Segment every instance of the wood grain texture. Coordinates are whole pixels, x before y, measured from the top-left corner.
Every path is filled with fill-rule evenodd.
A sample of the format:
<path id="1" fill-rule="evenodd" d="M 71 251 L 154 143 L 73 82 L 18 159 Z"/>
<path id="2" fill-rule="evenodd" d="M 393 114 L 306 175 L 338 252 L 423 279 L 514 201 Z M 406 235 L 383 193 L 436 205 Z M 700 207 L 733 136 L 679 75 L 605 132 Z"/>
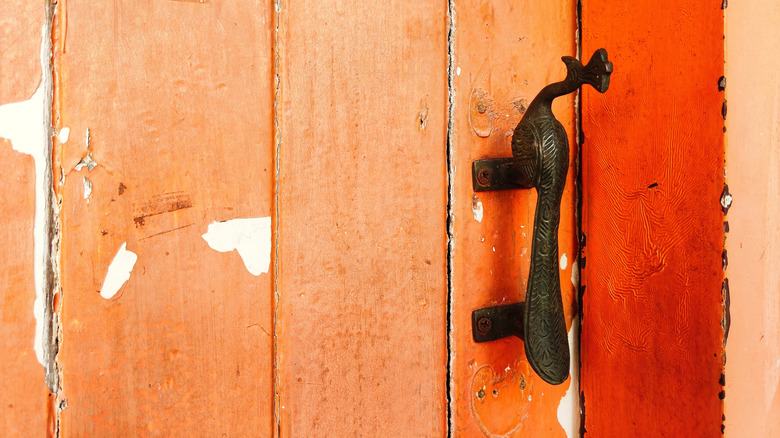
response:
<path id="1" fill-rule="evenodd" d="M 726 93 L 728 97 L 727 136 L 727 173 L 729 189 L 735 200 L 727 215 L 729 226 L 727 238 L 731 325 L 726 346 L 727 360 L 726 366 L 725 431 L 727 437 L 780 437 L 780 260 L 780 114 L 780 60 L 775 46 L 780 39 L 780 2 L 764 0 L 750 2 L 732 2 L 726 11 L 727 31 Z"/>
<path id="2" fill-rule="evenodd" d="M 210 248 L 202 236 L 213 221 L 271 216 L 273 197 L 273 94 L 271 2 L 213 1 L 204 3 L 123 1 L 91 3 L 60 1 L 55 32 L 55 121 L 57 128 L 70 127 L 70 141 L 55 146 L 64 177 L 57 182 L 61 199 L 62 345 L 59 358 L 67 407 L 61 414 L 62 436 L 248 436 L 269 436 L 272 432 L 272 273 L 251 276 L 236 252 L 220 253 Z M 138 258 L 129 280 L 112 299 L 103 299 L 99 293 L 110 262 L 123 242 Z M 98 165 L 91 170 L 74 166 L 89 153 Z M 84 197 L 84 178 L 92 182 L 91 196 Z"/>
<path id="3" fill-rule="evenodd" d="M 721 285 L 722 281 L 723 217 L 719 200 L 723 187 L 723 93 L 718 91 L 718 82 L 723 73 L 723 14 L 719 2 L 679 1 L 601 2 L 582 1 L 582 42 L 584 54 L 604 46 L 615 66 L 609 91 L 602 96 L 587 88 L 583 94 L 582 123 L 584 139 L 582 159 L 583 199 L 583 230 L 586 236 L 583 269 L 583 314 L 581 344 L 581 384 L 584 400 L 584 429 L 586 437 L 653 436 L 720 436 L 722 415 L 721 378 L 724 363 Z"/>
<path id="4" fill-rule="evenodd" d="M 0 436 L 53 436 L 54 398 L 46 387 L 43 367 L 38 361 L 33 347 L 36 327 L 33 311 L 35 297 L 33 244 L 33 226 L 35 210 L 35 169 L 33 157 L 13 150 L 11 141 L 0 137 L 0 157 L 3 167 L 0 177 L 0 265 L 0 395 Z M 30 99 L 41 81 L 40 53 L 45 15 L 45 2 L 10 0 L 0 5 L 0 106 Z"/>
<path id="5" fill-rule="evenodd" d="M 452 314 L 452 415 L 454 436 L 539 436 L 564 437 L 565 432 L 558 418 L 559 403 L 571 384 L 571 379 L 556 387 L 547 384 L 533 372 L 525 359 L 522 340 L 511 338 L 480 344 L 473 343 L 471 331 L 471 311 L 480 308 L 524 300 L 527 285 L 537 192 L 530 190 L 473 193 L 470 164 L 474 159 L 511 156 L 511 141 L 513 130 L 533 98 L 546 85 L 566 78 L 566 70 L 560 56 L 575 56 L 576 2 L 563 0 L 546 3 L 522 1 L 456 2 L 454 45 L 455 61 L 453 83 L 455 97 L 452 132 L 454 183 L 453 205 Z M 567 260 L 560 263 L 560 276 L 567 328 L 575 311 L 572 277 L 573 261 L 577 259 L 574 213 L 574 189 L 576 146 L 574 139 L 574 98 L 573 94 L 556 99 L 552 109 L 569 134 L 570 167 L 563 196 L 559 237 L 559 254 Z M 566 412 L 562 417 L 572 419 Z"/>
<path id="6" fill-rule="evenodd" d="M 446 250 L 447 188 L 446 153 L 447 105 L 447 33 L 446 2 L 434 1 L 354 2 L 313 0 L 281 3 L 279 38 L 281 98 L 280 102 L 279 259 L 277 330 L 278 348 L 278 408 L 281 436 L 446 436 L 447 304 Z"/>

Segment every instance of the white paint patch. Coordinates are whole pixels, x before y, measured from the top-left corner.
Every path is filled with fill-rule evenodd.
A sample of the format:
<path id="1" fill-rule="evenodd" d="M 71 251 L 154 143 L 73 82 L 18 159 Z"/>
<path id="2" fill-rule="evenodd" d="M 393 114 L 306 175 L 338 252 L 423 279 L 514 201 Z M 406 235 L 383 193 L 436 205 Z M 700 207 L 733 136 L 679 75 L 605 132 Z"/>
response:
<path id="1" fill-rule="evenodd" d="M 727 193 L 722 196 L 721 199 L 720 204 L 721 202 L 722 207 L 727 209 L 731 206 L 733 199 L 732 195 Z"/>
<path id="2" fill-rule="evenodd" d="M 137 260 L 137 255 L 126 249 L 126 241 L 120 247 L 108 268 L 104 282 L 101 289 L 100 294 L 103 298 L 108 299 L 112 298 L 130 277 L 133 268 Z"/>
<path id="3" fill-rule="evenodd" d="M 576 260 L 572 262 L 572 267 L 571 280 L 572 284 L 575 288 L 579 286 L 579 273 L 578 264 Z"/>
<path id="4" fill-rule="evenodd" d="M 474 195 L 472 201 L 472 209 L 474 217 L 476 221 L 481 223 L 483 216 L 484 211 L 482 202 L 477 198 L 477 195 Z"/>
<path id="5" fill-rule="evenodd" d="M 57 135 L 58 139 L 59 140 L 61 144 L 65 144 L 68 140 L 69 138 L 70 128 L 66 127 L 63 127 Z"/>
<path id="6" fill-rule="evenodd" d="M 209 224 L 207 233 L 201 235 L 211 248 L 221 252 L 227 252 L 236 250 L 241 257 L 248 271 L 253 275 L 258 276 L 262 273 L 267 273 L 270 265 L 271 243 L 271 217 L 261 217 L 259 218 L 242 218 Z"/>
<path id="7" fill-rule="evenodd" d="M 561 270 L 565 270 L 567 268 L 568 264 L 568 258 L 566 253 L 565 253 L 561 256 L 560 261 L 560 268 Z"/>
<path id="8" fill-rule="evenodd" d="M 459 66 L 456 68 L 456 72 L 457 76 L 460 76 L 461 74 L 461 69 Z"/>
<path id="9" fill-rule="evenodd" d="M 83 177 L 83 188 L 84 186 L 83 197 L 85 200 L 86 198 L 88 203 L 89 202 L 89 198 L 92 192 L 92 184 L 90 180 L 85 177 Z"/>
<path id="10" fill-rule="evenodd" d="M 51 167 L 49 149 L 50 123 L 47 112 L 51 110 L 47 98 L 51 89 L 51 77 L 46 75 L 49 59 L 50 41 L 47 37 L 47 31 L 45 23 L 42 29 L 42 40 L 40 52 L 42 75 L 37 89 L 29 100 L 7 104 L 0 106 L 0 137 L 10 140 L 13 149 L 19 152 L 33 157 L 35 174 L 35 210 L 33 228 L 33 236 L 34 244 L 33 255 L 35 298 L 33 312 L 36 323 L 34 339 L 34 348 L 38 361 L 44 366 L 43 336 L 45 307 L 44 302 L 46 284 L 44 278 L 48 255 L 47 248 L 48 241 L 47 230 L 47 197 L 49 193 L 48 181 Z"/>
<path id="11" fill-rule="evenodd" d="M 557 412 L 558 420 L 565 432 L 568 438 L 574 438 L 579 436 L 580 425 L 579 402 L 579 352 L 577 348 L 578 330 L 578 317 L 573 318 L 571 328 L 568 334 L 569 349 L 571 353 L 570 360 L 571 379 L 566 393 L 560 403 Z"/>

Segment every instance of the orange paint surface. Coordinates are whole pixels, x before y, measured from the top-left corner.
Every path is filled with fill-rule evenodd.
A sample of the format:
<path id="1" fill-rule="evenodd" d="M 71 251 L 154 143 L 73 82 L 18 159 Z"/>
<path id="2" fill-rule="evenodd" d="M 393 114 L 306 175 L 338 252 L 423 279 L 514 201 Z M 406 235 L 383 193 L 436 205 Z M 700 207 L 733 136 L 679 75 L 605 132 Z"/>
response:
<path id="1" fill-rule="evenodd" d="M 582 280 L 584 288 L 581 345 L 581 384 L 584 401 L 584 428 L 587 437 L 675 436 L 720 436 L 723 406 L 720 395 L 724 358 L 721 285 L 722 281 L 723 217 L 719 201 L 723 186 L 724 151 L 722 106 L 724 94 L 718 91 L 718 80 L 723 74 L 723 13 L 718 2 L 680 1 L 598 2 L 587 0 L 582 5 L 583 53 L 590 53 L 601 46 L 607 49 L 614 66 L 609 91 L 602 96 L 587 88 L 583 94 L 583 230 L 586 236 Z"/>
<path id="2" fill-rule="evenodd" d="M 314 1 L 283 2 L 278 38 L 280 87 L 278 300 L 277 323 L 278 417 L 281 437 L 398 436 L 446 436 L 447 308 L 446 235 L 447 201 L 446 136 L 447 122 L 447 24 L 445 3 L 439 1 L 338 3 Z"/>
<path id="3" fill-rule="evenodd" d="M 270 436 L 272 429 L 272 273 L 251 275 L 236 252 L 218 253 L 201 237 L 212 222 L 273 215 L 273 98 L 271 2 L 247 11 L 243 2 L 135 2 L 91 3 L 60 1 L 55 29 L 55 125 L 71 129 L 67 144 L 56 143 L 55 175 L 62 169 L 58 190 L 61 200 L 62 341 L 59 356 L 63 394 L 69 404 L 60 414 L 63 437 L 100 436 Z M 123 243 L 138 257 L 129 279 L 113 298 L 105 299 L 99 294 L 112 259 Z M 74 167 L 88 155 L 98 164 L 92 169 Z M 91 183 L 91 194 L 85 197 L 85 179 Z"/>
<path id="4" fill-rule="evenodd" d="M 4 164 L 0 175 L 0 275 L 0 436 L 52 436 L 53 397 L 45 385 L 43 366 L 38 361 L 33 347 L 36 325 L 33 313 L 33 305 L 35 298 L 33 244 L 33 226 L 35 207 L 35 171 L 33 158 L 12 149 L 11 141 L 0 137 L 0 161 Z M 24 101 L 31 97 L 41 81 L 40 51 L 42 40 L 41 30 L 45 20 L 45 3 L 10 0 L 3 3 L 4 8 L 15 13 L 0 13 L 0 105 Z"/>
<path id="5" fill-rule="evenodd" d="M 750 2 L 732 2 L 726 11 L 727 33 L 726 93 L 728 98 L 727 167 L 728 184 L 735 201 L 727 216 L 729 227 L 726 242 L 729 264 L 726 272 L 729 280 L 731 325 L 727 344 L 725 416 L 726 437 L 780 437 L 780 272 L 780 75 L 780 59 L 775 46 L 780 39 L 780 5 L 777 1 L 763 0 Z"/>
<path id="6" fill-rule="evenodd" d="M 572 384 L 570 380 L 556 387 L 547 384 L 533 372 L 525 358 L 522 341 L 512 337 L 479 345 L 472 340 L 471 313 L 475 309 L 524 300 L 530 259 L 536 196 L 535 190 L 522 190 L 474 193 L 472 186 L 471 164 L 474 159 L 511 156 L 511 135 L 528 104 L 545 85 L 564 79 L 567 73 L 560 56 L 575 56 L 576 2 L 563 0 L 549 3 L 523 1 L 457 2 L 455 9 L 454 122 L 452 136 L 454 179 L 451 340 L 453 435 L 467 437 L 489 435 L 564 437 L 564 425 L 559 424 L 558 409 L 562 398 Z M 567 327 L 576 311 L 572 270 L 576 255 L 576 238 L 574 214 L 575 196 L 574 186 L 576 154 L 574 104 L 575 94 L 555 100 L 553 110 L 568 132 L 571 156 L 568 177 L 562 203 L 558 253 L 567 260 L 560 273 Z M 567 411 L 562 418 L 574 420 Z"/>

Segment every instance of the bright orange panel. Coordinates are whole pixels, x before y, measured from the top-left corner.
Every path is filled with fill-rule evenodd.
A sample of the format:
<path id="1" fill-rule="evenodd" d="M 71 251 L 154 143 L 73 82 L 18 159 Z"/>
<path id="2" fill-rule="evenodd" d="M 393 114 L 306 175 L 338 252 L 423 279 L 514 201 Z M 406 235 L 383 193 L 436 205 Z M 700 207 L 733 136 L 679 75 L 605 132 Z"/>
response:
<path id="1" fill-rule="evenodd" d="M 447 32 L 446 1 L 341 2 L 311 0 L 283 2 L 278 40 L 280 85 L 279 116 L 279 264 L 277 324 L 278 372 L 278 412 L 282 437 L 365 437 L 446 436 L 447 308 L 446 233 L 447 205 L 446 135 L 447 129 Z"/>
<path id="2" fill-rule="evenodd" d="M 17 0 L 5 0 L 0 8 L 0 109 L 0 161 L 4 164 L 0 175 L 0 296 L 0 435 L 12 437 L 53 436 L 54 397 L 46 387 L 44 366 L 37 360 L 34 342 L 36 331 L 42 329 L 43 318 L 36 321 L 33 313 L 36 291 L 34 263 L 43 261 L 34 257 L 34 227 L 37 190 L 36 171 L 36 159 L 21 150 L 29 150 L 22 138 L 7 131 L 19 104 L 31 98 L 41 84 L 42 76 L 41 56 L 42 30 L 46 21 L 45 3 Z M 32 122 L 32 136 L 39 130 L 43 134 L 40 118 L 30 120 L 24 118 L 23 123 Z M 42 151 L 38 159 L 45 159 Z"/>
<path id="3" fill-rule="evenodd" d="M 273 139 L 272 2 L 248 4 L 240 1 L 77 2 L 60 0 L 54 50 L 56 63 L 55 122 L 58 129 L 69 127 L 69 141 L 55 144 L 63 176 L 57 191 L 61 197 L 62 346 L 59 357 L 67 408 L 61 412 L 62 436 L 161 436 L 170 437 L 269 436 L 272 431 L 272 271 L 249 273 L 242 256 L 229 246 L 271 251 L 272 235 L 253 224 L 248 235 L 235 235 L 236 222 L 224 223 L 224 253 L 211 248 L 203 236 L 212 223 L 244 218 L 269 218 L 273 214 Z M 110 265 L 124 244 L 137 258 L 128 279 L 110 299 L 100 295 L 108 278 L 121 278 L 121 272 L 109 273 Z"/>
<path id="4" fill-rule="evenodd" d="M 589 53 L 600 47 L 606 48 L 614 65 L 610 89 L 603 96 L 585 88 L 582 110 L 583 239 L 587 239 L 582 261 L 583 305 L 581 351 L 584 428 L 587 437 L 621 437 L 650 436 L 699 437 L 720 435 L 722 416 L 723 330 L 722 283 L 723 217 L 720 200 L 723 184 L 723 93 L 717 88 L 723 72 L 723 14 L 719 2 L 679 1 L 600 2 L 587 0 L 582 5 L 583 53 Z"/>
<path id="5" fill-rule="evenodd" d="M 471 162 L 476 159 L 511 156 L 511 139 L 513 131 L 530 102 L 545 85 L 565 79 L 566 70 L 560 56 L 575 56 L 576 2 L 565 0 L 550 2 L 508 1 L 476 1 L 456 2 L 455 13 L 453 90 L 455 96 L 451 144 L 453 181 L 452 210 L 453 251 L 452 256 L 452 380 L 453 436 L 536 436 L 563 437 L 576 421 L 576 381 L 568 380 L 558 387 L 547 384 L 530 369 L 521 340 L 512 337 L 478 345 L 471 338 L 471 313 L 475 309 L 525 300 L 536 200 L 535 189 L 476 193 L 472 189 Z M 576 154 L 574 105 L 575 93 L 555 100 L 553 111 L 569 133 L 570 167 L 562 203 L 559 235 L 560 275 L 567 327 L 571 327 L 572 315 L 576 315 L 575 295 L 577 254 L 574 211 L 575 201 Z M 576 378 L 576 362 L 572 369 Z"/>

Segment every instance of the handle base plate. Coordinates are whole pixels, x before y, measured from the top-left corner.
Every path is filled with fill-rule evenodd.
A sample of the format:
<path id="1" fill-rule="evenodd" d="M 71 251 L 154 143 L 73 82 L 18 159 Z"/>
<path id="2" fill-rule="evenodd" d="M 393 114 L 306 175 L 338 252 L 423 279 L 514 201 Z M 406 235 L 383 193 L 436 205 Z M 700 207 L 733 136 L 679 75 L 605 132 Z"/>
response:
<path id="1" fill-rule="evenodd" d="M 510 336 L 515 336 L 524 340 L 524 326 L 525 306 L 524 302 L 512 304 L 488 307 L 472 311 L 472 332 L 473 338 L 476 343 L 480 343 L 492 341 L 504 338 Z"/>
<path id="2" fill-rule="evenodd" d="M 526 170 L 528 161 L 510 157 L 507 158 L 491 158 L 476 160 L 472 162 L 472 176 L 473 188 L 475 192 L 517 189 L 526 189 L 535 187 L 531 177 Z"/>

